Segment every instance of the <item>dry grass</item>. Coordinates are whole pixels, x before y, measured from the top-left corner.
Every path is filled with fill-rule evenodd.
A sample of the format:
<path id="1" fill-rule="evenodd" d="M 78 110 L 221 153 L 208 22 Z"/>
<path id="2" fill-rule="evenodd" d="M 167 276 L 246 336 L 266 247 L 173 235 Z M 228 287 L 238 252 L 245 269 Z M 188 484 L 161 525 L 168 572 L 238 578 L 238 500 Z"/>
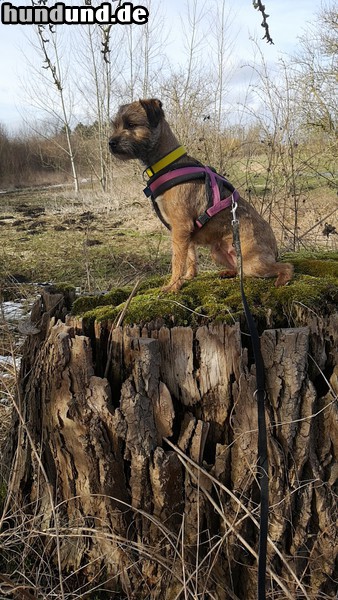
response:
<path id="1" fill-rule="evenodd" d="M 27 191 L 3 196 L 3 210 L 0 225 L 5 241 L 0 253 L 0 271 L 4 278 L 19 275 L 29 281 L 67 281 L 88 291 L 105 290 L 119 283 L 128 283 L 143 273 L 167 272 L 170 259 L 170 243 L 166 233 L 142 196 L 142 189 L 127 196 L 120 181 L 113 194 L 107 195 L 88 189 L 76 196 L 68 189 L 58 189 L 38 191 Z"/>
<path id="2" fill-rule="evenodd" d="M 128 165 L 115 175 L 112 192 L 106 195 L 89 183 L 83 184 L 80 194 L 75 195 L 69 186 L 44 189 L 29 189 L 1 195 L 0 229 L 4 242 L 0 252 L 0 277 L 2 284 L 12 276 L 20 276 L 30 282 L 43 281 L 61 282 L 67 281 L 89 292 L 107 290 L 116 285 L 134 282 L 140 275 L 169 274 L 171 256 L 169 235 L 152 210 L 150 201 L 143 195 L 142 175 L 138 166 Z M 332 251 L 338 247 L 338 234 L 325 238 L 322 233 L 326 217 L 334 223 L 335 216 L 327 217 L 338 205 L 335 191 L 327 187 L 319 203 L 314 189 L 300 203 L 297 235 L 301 238 L 300 248 L 311 249 L 321 247 Z M 270 216 L 277 238 L 284 249 L 290 250 L 293 242 L 293 211 L 291 205 L 288 209 L 280 208 L 282 200 L 274 199 L 272 209 L 268 201 L 262 207 L 262 200 L 258 196 L 251 198 L 257 208 L 262 210 L 266 218 Z M 200 249 L 200 262 L 202 271 L 211 267 L 208 250 Z M 240 189 L 245 196 L 245 190 L 243 185 Z"/>
<path id="3" fill-rule="evenodd" d="M 196 486 L 196 494 L 200 501 L 197 505 L 197 521 L 196 540 L 203 539 L 203 551 L 192 562 L 189 547 L 185 541 L 186 522 L 183 514 L 180 530 L 175 534 L 154 516 L 134 508 L 118 499 L 119 504 L 124 505 L 126 511 L 132 509 L 136 515 L 146 520 L 157 530 L 158 542 L 155 547 L 143 540 L 134 541 L 111 532 L 109 523 L 98 522 L 89 527 L 85 516 L 72 527 L 42 525 L 45 517 L 38 512 L 39 498 L 34 506 L 18 507 L 13 500 L 15 496 L 10 488 L 5 496 L 2 489 L 3 510 L 0 521 L 0 547 L 1 553 L 0 590 L 1 598 L 17 598 L 31 600 L 75 600 L 79 598 L 133 600 L 138 599 L 137 592 L 129 586 L 127 573 L 124 569 L 108 577 L 101 568 L 101 557 L 71 573 L 63 574 L 57 568 L 57 542 L 61 545 L 65 538 L 76 546 L 77 540 L 90 542 L 94 538 L 102 543 L 102 547 L 117 546 L 123 553 L 129 570 L 141 570 L 140 563 L 158 564 L 164 574 L 171 600 L 217 600 L 219 594 L 232 600 L 240 600 L 227 584 L 219 578 L 214 569 L 221 548 L 227 545 L 229 538 L 234 538 L 254 559 L 251 569 L 253 578 L 256 570 L 257 553 L 239 533 L 244 520 L 249 519 L 255 528 L 259 528 L 256 510 L 248 509 L 242 498 L 237 496 L 213 477 L 210 473 L 198 466 L 181 451 L 166 440 L 179 457 L 184 469 Z M 284 557 L 270 538 L 270 549 L 277 554 L 289 573 L 289 583 L 278 576 L 273 567 L 268 564 L 267 573 L 275 590 L 267 593 L 267 599 L 274 600 L 315 600 L 308 586 L 297 577 L 290 566 L 290 557 Z M 199 508 L 205 499 L 212 504 L 214 510 L 221 518 L 223 525 L 221 533 L 213 538 L 206 537 L 206 532 L 199 529 L 198 523 L 203 521 Z M 221 498 L 229 496 L 236 508 L 230 521 L 224 514 Z M 117 579 L 124 581 L 124 592 L 115 593 L 106 591 L 113 588 Z M 96 576 L 87 581 L 82 575 L 88 568 L 93 571 L 97 563 Z M 61 506 L 55 505 L 51 495 L 50 499 L 57 524 Z M 289 591 L 290 581 L 297 590 L 297 595 Z M 47 477 L 40 461 L 40 477 Z M 156 598 L 156 584 L 148 598 Z M 330 598 L 321 594 L 321 600 Z M 216 583 L 218 592 L 214 592 Z"/>

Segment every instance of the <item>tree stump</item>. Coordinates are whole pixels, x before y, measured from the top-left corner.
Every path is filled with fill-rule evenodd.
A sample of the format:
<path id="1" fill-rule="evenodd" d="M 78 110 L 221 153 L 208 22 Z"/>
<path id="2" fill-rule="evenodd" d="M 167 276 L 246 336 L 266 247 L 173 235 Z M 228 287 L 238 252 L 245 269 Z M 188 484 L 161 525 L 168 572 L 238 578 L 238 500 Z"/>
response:
<path id="1" fill-rule="evenodd" d="M 64 575 L 66 590 L 82 585 L 83 595 L 96 584 L 122 599 L 174 599 L 199 598 L 255 600 L 256 596 L 259 501 L 257 462 L 257 411 L 254 396 L 256 375 L 247 337 L 237 324 L 210 323 L 199 327 L 119 327 L 111 331 L 111 323 L 97 323 L 89 332 L 80 320 L 68 316 L 64 296 L 45 292 L 33 307 L 32 320 L 41 332 L 27 338 L 21 369 L 19 403 L 23 422 L 17 418 L 7 445 L 7 458 L 12 465 L 11 488 L 17 505 L 34 517 L 34 526 L 43 540 L 46 554 L 53 557 Z M 270 497 L 267 589 L 269 598 L 333 598 L 336 592 L 335 569 L 337 542 L 334 488 L 337 475 L 338 314 L 323 317 L 299 307 L 299 320 L 305 325 L 287 329 L 272 329 L 262 332 L 261 343 L 266 372 Z M 103 377 L 109 355 L 109 379 Z"/>

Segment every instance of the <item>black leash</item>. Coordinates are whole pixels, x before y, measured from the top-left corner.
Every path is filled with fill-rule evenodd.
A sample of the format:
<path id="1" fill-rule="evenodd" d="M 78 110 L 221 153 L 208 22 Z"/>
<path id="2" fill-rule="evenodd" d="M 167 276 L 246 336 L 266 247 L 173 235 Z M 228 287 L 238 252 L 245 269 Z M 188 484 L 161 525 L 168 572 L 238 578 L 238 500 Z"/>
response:
<path id="1" fill-rule="evenodd" d="M 233 216 L 232 224 L 233 228 L 233 242 L 236 252 L 242 301 L 247 322 L 251 338 L 252 347 L 256 366 L 256 383 L 257 387 L 255 393 L 257 403 L 258 417 L 258 459 L 260 490 L 260 527 L 258 561 L 258 600 L 266 600 L 266 565 L 267 551 L 269 495 L 267 444 L 267 437 L 265 417 L 265 386 L 264 365 L 260 347 L 260 340 L 257 329 L 248 305 L 244 290 L 243 281 L 242 259 L 239 230 L 239 222 L 236 216 L 237 202 L 233 199 L 231 212 Z"/>

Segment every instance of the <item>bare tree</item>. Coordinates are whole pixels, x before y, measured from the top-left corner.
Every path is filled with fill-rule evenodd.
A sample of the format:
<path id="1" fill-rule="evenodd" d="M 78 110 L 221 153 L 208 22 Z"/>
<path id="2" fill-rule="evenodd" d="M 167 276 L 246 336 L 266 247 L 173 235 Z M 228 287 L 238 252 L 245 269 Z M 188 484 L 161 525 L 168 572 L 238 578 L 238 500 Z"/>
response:
<path id="1" fill-rule="evenodd" d="M 294 63 L 300 88 L 302 92 L 302 105 L 307 126 L 318 128 L 330 134 L 336 134 L 338 121 L 338 100 L 336 91 L 338 78 L 338 16 L 333 4 L 322 8 L 318 15 L 317 22 L 309 25 L 305 33 L 300 39 L 300 50 L 296 55 Z"/>
<path id="2" fill-rule="evenodd" d="M 205 46 L 205 36 L 201 25 L 205 20 L 206 15 L 205 10 L 205 6 L 198 1 L 200 0 L 194 0 L 186 3 L 186 11 L 184 21 L 182 16 L 182 21 L 185 43 L 185 48 L 187 57 L 185 85 L 182 91 L 182 105 L 186 104 L 193 77 L 200 68 L 201 55 Z"/>
<path id="3" fill-rule="evenodd" d="M 107 191 L 111 172 L 111 161 L 109 155 L 107 140 L 109 136 L 109 129 L 113 88 L 113 82 L 119 77 L 121 70 L 118 63 L 118 50 L 121 37 L 114 31 L 114 40 L 112 44 L 111 25 L 87 25 L 81 28 L 81 33 L 76 42 L 80 42 L 74 52 L 81 68 L 74 71 L 78 77 L 78 70 L 82 75 L 77 82 L 77 86 L 80 92 L 82 104 L 85 108 L 85 118 L 91 125 L 91 146 L 86 148 L 87 162 L 99 181 L 103 191 Z"/>
<path id="4" fill-rule="evenodd" d="M 67 145 L 64 149 L 69 158 L 70 162 L 75 192 L 79 192 L 79 187 L 78 176 L 75 161 L 75 155 L 71 138 L 71 129 L 70 125 L 71 117 L 71 111 L 66 97 L 64 77 L 62 69 L 57 33 L 55 29 L 52 25 L 46 26 L 40 24 L 37 28 L 38 47 L 40 55 L 43 60 L 42 68 L 49 72 L 49 77 L 46 81 L 53 85 L 58 100 L 57 104 L 47 108 L 47 110 L 51 110 L 58 118 L 61 123 L 65 133 Z"/>
<path id="5" fill-rule="evenodd" d="M 119 52 L 119 61 L 124 66 L 118 84 L 120 95 L 129 101 L 133 101 L 140 97 L 156 96 L 159 92 L 160 82 L 165 75 L 169 61 L 165 53 L 168 38 L 163 3 L 158 0 L 148 0 L 144 3 L 151 15 L 151 19 L 144 26 L 132 25 L 123 28 L 123 37 Z"/>
<path id="6" fill-rule="evenodd" d="M 213 39 L 213 46 L 212 51 L 214 55 L 213 66 L 213 70 L 217 75 L 216 79 L 215 100 L 215 127 L 220 131 L 224 122 L 224 104 L 225 94 L 232 72 L 232 66 L 229 58 L 232 54 L 234 43 L 234 35 L 232 31 L 233 19 L 231 12 L 228 6 L 226 0 L 220 2 L 216 1 L 213 6 L 211 13 L 210 31 Z"/>
<path id="7" fill-rule="evenodd" d="M 154 94 L 160 78 L 166 70 L 168 61 L 164 54 L 166 48 L 168 37 L 167 30 L 165 26 L 165 18 L 162 9 L 162 3 L 156 3 L 156 0 L 148 0 L 147 5 L 151 19 L 139 30 L 140 36 L 140 50 L 142 65 L 140 86 L 142 95 L 145 98 Z"/>

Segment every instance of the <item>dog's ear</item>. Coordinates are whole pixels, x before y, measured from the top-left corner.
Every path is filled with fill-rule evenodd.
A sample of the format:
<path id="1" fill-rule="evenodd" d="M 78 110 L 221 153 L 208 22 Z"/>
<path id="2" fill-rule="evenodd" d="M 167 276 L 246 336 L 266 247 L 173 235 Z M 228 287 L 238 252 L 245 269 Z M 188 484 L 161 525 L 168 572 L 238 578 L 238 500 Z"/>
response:
<path id="1" fill-rule="evenodd" d="M 164 112 L 162 108 L 162 102 L 158 99 L 154 99 L 144 100 L 140 99 L 139 102 L 146 112 L 150 127 L 155 128 L 159 123 L 162 118 L 164 118 Z"/>

